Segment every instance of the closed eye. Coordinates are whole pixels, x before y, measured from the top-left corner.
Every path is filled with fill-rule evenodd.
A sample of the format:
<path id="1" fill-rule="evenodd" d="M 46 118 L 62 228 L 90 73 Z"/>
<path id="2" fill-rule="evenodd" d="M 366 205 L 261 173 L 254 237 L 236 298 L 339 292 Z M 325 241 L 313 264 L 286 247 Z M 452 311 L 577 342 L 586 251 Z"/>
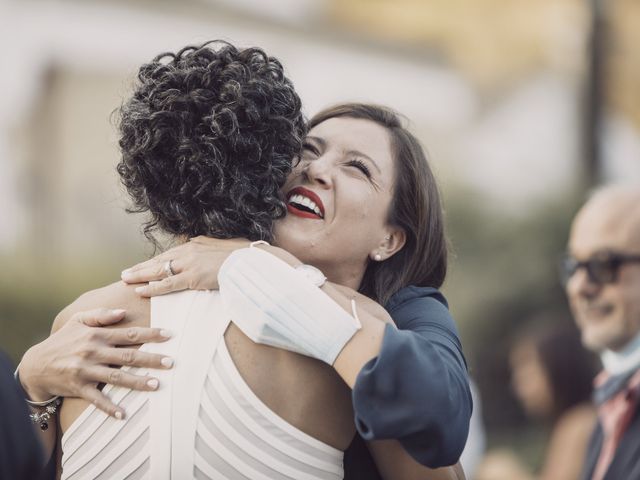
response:
<path id="1" fill-rule="evenodd" d="M 363 173 L 364 173 L 367 178 L 371 178 L 371 173 L 369 169 L 366 164 L 362 161 L 358 159 L 353 159 L 348 162 L 348 166 L 352 166 L 358 169 Z"/>
<path id="2" fill-rule="evenodd" d="M 319 156 L 319 151 L 317 147 L 311 143 L 307 142 L 303 142 L 303 151 L 307 151 L 311 153 L 316 156 Z"/>

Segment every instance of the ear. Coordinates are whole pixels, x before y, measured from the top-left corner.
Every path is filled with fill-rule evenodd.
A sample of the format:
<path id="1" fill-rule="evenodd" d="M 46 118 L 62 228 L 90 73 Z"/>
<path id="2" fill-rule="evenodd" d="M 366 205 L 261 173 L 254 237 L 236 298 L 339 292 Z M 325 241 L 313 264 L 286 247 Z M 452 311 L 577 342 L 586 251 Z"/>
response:
<path id="1" fill-rule="evenodd" d="M 403 229 L 398 227 L 389 227 L 389 228 L 377 247 L 369 255 L 373 261 L 383 261 L 389 258 L 402 249 L 406 241 L 406 235 Z"/>

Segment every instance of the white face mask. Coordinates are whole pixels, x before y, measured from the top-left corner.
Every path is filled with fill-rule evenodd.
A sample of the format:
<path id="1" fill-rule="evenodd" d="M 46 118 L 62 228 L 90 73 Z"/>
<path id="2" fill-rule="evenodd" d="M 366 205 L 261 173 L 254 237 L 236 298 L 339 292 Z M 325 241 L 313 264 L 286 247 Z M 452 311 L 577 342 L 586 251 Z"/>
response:
<path id="1" fill-rule="evenodd" d="M 319 288 L 326 279 L 317 269 L 296 269 L 273 255 L 258 248 L 245 248 L 233 252 L 221 266 L 218 276 L 221 297 L 235 324 L 254 342 L 288 350 L 318 359 L 332 366 L 343 347 L 361 327 L 352 302 L 353 318 Z"/>
<path id="2" fill-rule="evenodd" d="M 606 350 L 602 352 L 601 359 L 605 370 L 612 375 L 624 374 L 640 367 L 640 332 L 620 351 L 616 351 Z"/>

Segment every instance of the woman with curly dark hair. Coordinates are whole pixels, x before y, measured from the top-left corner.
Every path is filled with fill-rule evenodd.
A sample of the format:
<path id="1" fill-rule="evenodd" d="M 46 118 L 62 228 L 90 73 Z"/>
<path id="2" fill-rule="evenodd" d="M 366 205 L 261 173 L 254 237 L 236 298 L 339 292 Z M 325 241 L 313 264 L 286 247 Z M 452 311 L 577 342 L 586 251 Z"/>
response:
<path id="1" fill-rule="evenodd" d="M 56 392 L 83 398 L 66 399 L 61 416 L 64 478 L 111 476 L 117 470 L 143 476 L 254 478 L 342 478 L 344 453 L 357 430 L 369 443 L 379 469 L 385 478 L 454 478 L 453 469 L 435 473 L 419 464 L 438 466 L 455 463 L 465 442 L 470 406 L 466 370 L 454 324 L 438 291 L 446 270 L 446 245 L 437 188 L 421 148 L 390 110 L 367 105 L 346 105 L 327 110 L 312 119 L 303 149 L 299 102 L 279 65 L 255 49 L 238 51 L 229 46 L 212 53 L 209 48 L 182 51 L 165 64 L 159 59 L 141 69 L 141 87 L 123 109 L 121 125 L 123 157 L 118 169 L 138 211 L 149 211 L 148 236 L 156 229 L 179 239 L 205 235 L 167 252 L 129 274 L 130 282 L 149 276 L 174 279 L 144 288 L 119 283 L 84 295 L 58 316 L 52 338 L 26 354 L 21 367 L 22 383 L 33 400 Z M 87 328 L 73 313 L 97 307 L 126 308 L 128 330 Z M 116 355 L 110 344 L 130 345 L 158 338 L 160 328 L 175 332 L 167 343 L 149 344 Z M 49 374 L 81 357 L 92 367 L 67 375 L 73 387 L 61 388 L 65 374 Z M 80 317 L 101 324 L 119 322 L 125 312 L 93 312 Z M 150 293 L 188 288 L 193 289 L 146 301 Z M 357 462 L 358 475 L 378 475 L 373 466 Z M 88 379 L 109 384 L 101 394 L 86 383 Z M 128 412 L 125 423 L 106 416 L 85 398 L 116 417 Z M 170 366 L 175 356 L 176 367 L 149 375 L 149 367 Z M 279 247 L 262 244 L 246 248 L 251 240 L 273 240 Z M 391 317 L 376 301 L 387 304 L 401 330 L 394 329 Z M 254 77 L 261 75 L 278 86 L 270 90 Z M 117 369 L 102 367 L 102 363 L 147 367 Z M 291 171 L 291 160 L 302 150 L 301 159 Z M 103 395 L 109 393 L 117 408 Z"/>
<path id="2" fill-rule="evenodd" d="M 279 191 L 291 170 L 292 161 L 300 152 L 305 129 L 300 100 L 278 61 L 256 48 L 238 50 L 233 46 L 219 42 L 223 46 L 218 50 L 206 47 L 188 47 L 175 54 L 163 54 L 140 68 L 137 87 L 132 96 L 120 110 L 120 146 L 123 156 L 116 169 L 133 202 L 132 212 L 147 212 L 152 216 L 144 229 L 150 239 L 155 229 L 175 237 L 189 238 L 203 234 L 218 238 L 246 237 L 256 240 L 270 240 L 273 220 L 284 216 L 286 211 Z"/>

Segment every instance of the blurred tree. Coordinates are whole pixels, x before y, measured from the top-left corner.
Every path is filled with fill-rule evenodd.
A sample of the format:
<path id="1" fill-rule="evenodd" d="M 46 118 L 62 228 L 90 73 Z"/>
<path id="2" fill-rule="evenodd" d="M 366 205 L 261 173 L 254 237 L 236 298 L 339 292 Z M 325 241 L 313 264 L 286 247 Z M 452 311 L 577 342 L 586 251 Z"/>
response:
<path id="1" fill-rule="evenodd" d="M 525 424 L 525 419 L 511 392 L 507 356 L 513 336 L 519 331 L 526 318 L 543 309 L 571 321 L 564 293 L 557 274 L 557 260 L 565 248 L 571 218 L 581 202 L 583 194 L 570 192 L 561 200 L 554 203 L 537 205 L 529 214 L 518 217 L 500 216 L 481 208 L 482 202 L 476 193 L 463 190 L 450 190 L 446 200 L 448 227 L 453 246 L 451 273 L 444 289 L 459 325 L 471 375 L 477 380 L 482 398 L 484 418 L 489 432 L 509 431 L 513 433 Z"/>

